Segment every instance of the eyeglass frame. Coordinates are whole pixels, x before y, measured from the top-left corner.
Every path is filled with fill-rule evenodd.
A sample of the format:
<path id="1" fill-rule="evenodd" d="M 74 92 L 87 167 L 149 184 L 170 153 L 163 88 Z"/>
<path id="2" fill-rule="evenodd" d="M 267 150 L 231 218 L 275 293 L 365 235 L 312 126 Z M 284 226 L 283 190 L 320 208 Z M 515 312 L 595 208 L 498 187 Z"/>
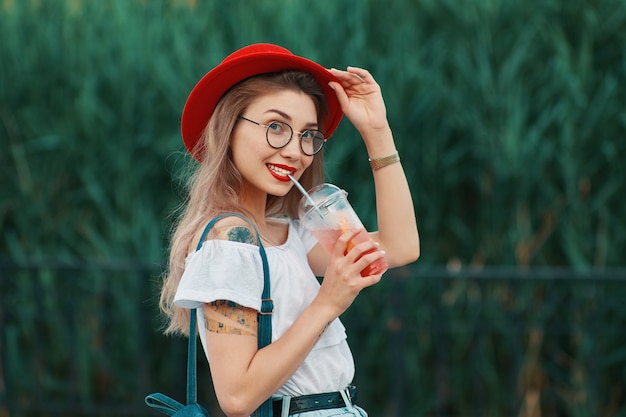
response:
<path id="1" fill-rule="evenodd" d="M 315 129 L 308 129 L 302 132 L 296 131 L 292 128 L 292 126 L 285 122 L 275 120 L 266 125 L 255 121 L 243 116 L 238 116 L 238 119 L 242 119 L 262 127 L 266 128 L 266 140 L 269 146 L 275 149 L 279 149 L 283 148 L 289 144 L 293 138 L 294 133 L 298 134 L 300 140 L 299 142 L 301 151 L 308 156 L 313 156 L 320 152 L 324 147 L 327 139 L 322 131 Z M 269 137 L 269 129 L 272 123 L 279 123 L 286 126 L 290 129 L 291 133 L 289 138 L 284 144 L 280 146 L 276 146 L 271 143 Z M 323 139 L 322 144 L 318 150 L 311 154 L 307 153 L 304 149 L 302 144 L 303 136 L 307 132 L 317 132 L 321 135 Z"/>

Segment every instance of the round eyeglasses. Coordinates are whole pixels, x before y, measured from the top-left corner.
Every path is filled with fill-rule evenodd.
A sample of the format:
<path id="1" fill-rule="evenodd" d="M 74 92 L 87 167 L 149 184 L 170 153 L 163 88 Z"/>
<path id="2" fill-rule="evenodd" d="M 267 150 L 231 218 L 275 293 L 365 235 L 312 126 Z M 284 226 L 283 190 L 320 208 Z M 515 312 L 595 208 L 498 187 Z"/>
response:
<path id="1" fill-rule="evenodd" d="M 285 147 L 292 139 L 294 131 L 292 127 L 286 123 L 277 121 L 273 121 L 266 125 L 252 120 L 242 116 L 238 118 L 266 128 L 266 136 L 267 142 L 272 148 L 277 149 Z M 315 155 L 322 149 L 326 141 L 323 133 L 318 130 L 306 130 L 302 132 L 296 132 L 300 138 L 300 146 L 303 153 L 309 156 Z"/>

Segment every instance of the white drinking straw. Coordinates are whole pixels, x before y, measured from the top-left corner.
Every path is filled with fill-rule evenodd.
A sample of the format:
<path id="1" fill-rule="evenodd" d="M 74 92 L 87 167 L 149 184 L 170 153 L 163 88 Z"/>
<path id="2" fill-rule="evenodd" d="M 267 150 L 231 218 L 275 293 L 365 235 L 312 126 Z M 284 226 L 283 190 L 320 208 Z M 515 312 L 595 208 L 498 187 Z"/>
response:
<path id="1" fill-rule="evenodd" d="M 291 174 L 287 174 L 289 178 L 306 199 L 318 213 L 321 217 L 321 213 L 317 207 L 317 205 L 315 202 L 308 193 L 303 187 Z"/>

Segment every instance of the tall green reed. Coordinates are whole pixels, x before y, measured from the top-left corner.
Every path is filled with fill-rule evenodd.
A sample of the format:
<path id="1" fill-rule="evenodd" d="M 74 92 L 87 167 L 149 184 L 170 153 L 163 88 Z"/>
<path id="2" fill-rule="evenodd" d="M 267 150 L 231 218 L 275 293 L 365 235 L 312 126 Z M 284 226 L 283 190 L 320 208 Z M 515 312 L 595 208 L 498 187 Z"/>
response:
<path id="1" fill-rule="evenodd" d="M 523 266 L 557 265 L 578 268 L 623 266 L 622 253 L 626 245 L 625 204 L 620 194 L 626 177 L 622 162 L 626 150 L 623 82 L 626 9 L 619 1 L 481 1 L 425 0 L 417 2 L 215 1 L 111 1 L 4 2 L 0 8 L 0 201 L 1 255 L 18 260 L 41 259 L 137 260 L 157 265 L 164 262 L 171 222 L 184 193 L 184 173 L 189 161 L 180 142 L 179 117 L 187 94 L 200 77 L 233 50 L 251 42 L 275 42 L 330 67 L 361 66 L 370 70 L 382 87 L 390 120 L 414 196 L 422 239 L 422 264 L 518 265 Z M 468 357 L 474 358 L 489 392 L 502 385 L 497 371 L 509 362 L 501 340 L 471 339 L 479 325 L 486 322 L 505 327 L 500 311 L 510 305 L 518 315 L 531 314 L 537 305 L 550 310 L 537 319 L 537 337 L 521 332 L 526 381 L 551 369 L 543 356 L 563 350 L 558 340 L 540 334 L 558 321 L 570 321 L 578 309 L 573 305 L 552 306 L 533 289 L 518 290 L 509 284 L 495 285 L 493 298 L 509 296 L 509 304 L 490 301 L 469 283 L 451 287 L 438 309 L 463 328 L 450 343 L 449 359 L 460 367 L 451 377 L 450 402 L 471 404 L 461 385 L 476 369 L 462 368 Z M 345 120 L 327 146 L 328 179 L 349 190 L 350 197 L 367 226 L 376 228 L 372 182 L 366 153 L 355 130 Z M 386 304 L 394 289 L 384 283 L 374 297 L 363 299 L 358 317 L 388 319 L 389 332 L 366 337 L 364 352 L 393 356 L 387 335 L 393 335 L 394 313 Z M 423 379 L 434 357 L 432 335 L 419 328 L 407 343 L 407 366 Z M 131 317 L 141 282 L 115 286 L 116 309 L 110 311 L 119 324 Z M 20 322 L 28 323 L 38 311 L 29 299 L 31 281 L 16 279 L 13 287 Z M 593 335 L 581 333 L 579 339 L 562 342 L 579 368 L 589 361 Z M 619 332 L 609 328 L 599 344 L 606 349 L 605 367 L 620 363 Z M 61 300 L 51 295 L 40 306 L 65 341 Z M 97 373 L 98 350 L 81 353 L 80 367 L 86 387 Z M 558 369 L 557 379 L 589 389 L 588 379 L 575 379 L 574 366 Z M 16 355 L 20 340 L 32 340 L 38 330 L 27 325 L 12 329 Z M 62 367 L 71 356 L 51 339 L 52 366 Z M 125 335 L 135 332 L 131 325 L 115 336 L 121 353 L 138 348 Z M 415 323 L 432 317 L 433 304 L 425 303 L 407 314 Z M 418 301 L 434 290 L 415 280 L 406 286 Z M 362 371 L 383 380 L 389 376 L 373 358 Z M 591 402 L 580 406 L 573 388 L 562 400 L 571 409 L 590 410 Z M 504 409 L 514 388 L 494 394 L 494 410 Z M 97 292 L 110 277 L 93 273 L 88 284 Z M 75 335 L 97 341 L 108 329 L 86 326 L 94 333 Z M 52 282 L 44 270 L 36 284 L 49 291 Z M 605 294 L 609 304 L 622 295 L 618 290 Z M 607 379 L 620 377 L 618 371 L 606 371 Z M 534 387 L 525 384 L 520 399 Z M 433 396 L 425 390 L 421 397 L 426 402 Z M 468 324 L 461 319 L 476 312 Z"/>
<path id="2" fill-rule="evenodd" d="M 174 2 L 102 2 L 8 3 L 3 8 L 2 87 L 3 192 L 0 207 L 6 250 L 16 257 L 43 256 L 43 246 L 53 246 L 50 256 L 161 259 L 169 225 L 168 215 L 179 203 L 185 160 L 178 133 L 179 117 L 187 93 L 199 78 L 233 49 L 255 41 L 278 42 L 327 66 L 358 65 L 370 69 L 383 88 L 390 119 L 414 195 L 425 247 L 423 262 L 459 261 L 472 264 L 572 265 L 578 268 L 619 265 L 626 233 L 619 220 L 625 211 L 619 195 L 624 175 L 619 159 L 623 154 L 623 95 L 617 90 L 625 75 L 622 60 L 624 9 L 606 1 L 592 5 L 579 1 L 565 5 L 555 1 L 534 5 L 513 1 L 467 2 L 460 8 L 454 1 L 386 4 L 372 2 L 319 4 L 315 2 L 198 3 Z M 372 183 L 364 148 L 346 120 L 328 145 L 328 178 L 346 188 L 368 226 L 376 227 Z"/>

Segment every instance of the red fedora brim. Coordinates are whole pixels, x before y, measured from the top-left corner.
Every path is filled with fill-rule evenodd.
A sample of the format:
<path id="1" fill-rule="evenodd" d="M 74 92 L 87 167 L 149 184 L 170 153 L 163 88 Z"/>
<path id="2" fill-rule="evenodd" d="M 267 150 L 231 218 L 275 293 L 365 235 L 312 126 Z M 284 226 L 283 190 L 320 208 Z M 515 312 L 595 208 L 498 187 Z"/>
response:
<path id="1" fill-rule="evenodd" d="M 331 81 L 339 81 L 326 68 L 310 60 L 293 54 L 285 48 L 271 44 L 254 44 L 242 48 L 228 56 L 217 66 L 200 79 L 190 93 L 183 110 L 181 122 L 181 132 L 186 149 L 198 160 L 203 159 L 202 151 L 197 149 L 196 146 L 220 98 L 234 85 L 252 76 L 267 73 L 289 70 L 300 70 L 312 74 L 323 89 L 328 103 L 329 117 L 323 128 L 326 137 L 330 137 L 340 123 L 343 114 L 335 93 L 327 84 Z"/>

